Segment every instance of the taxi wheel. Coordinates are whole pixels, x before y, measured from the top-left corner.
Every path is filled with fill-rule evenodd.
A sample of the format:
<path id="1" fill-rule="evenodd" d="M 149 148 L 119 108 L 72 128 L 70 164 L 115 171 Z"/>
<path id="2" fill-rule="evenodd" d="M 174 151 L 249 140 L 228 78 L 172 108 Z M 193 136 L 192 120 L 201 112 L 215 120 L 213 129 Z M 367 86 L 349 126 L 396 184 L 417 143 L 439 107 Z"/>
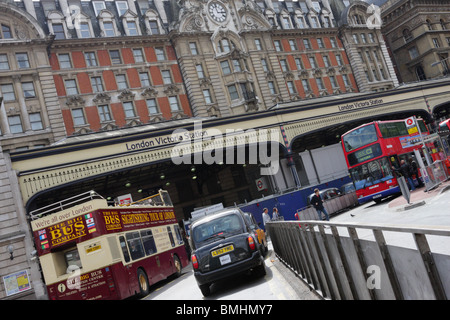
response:
<path id="1" fill-rule="evenodd" d="M 208 284 L 202 284 L 204 285 L 199 285 L 199 287 L 204 297 L 205 297 L 209 296 L 211 292 L 210 291 L 210 285 Z"/>
<path id="2" fill-rule="evenodd" d="M 149 287 L 148 278 L 144 271 L 142 269 L 138 269 L 137 273 L 138 277 L 139 288 L 140 290 L 139 296 L 143 297 L 144 296 L 148 295 L 149 291 Z"/>

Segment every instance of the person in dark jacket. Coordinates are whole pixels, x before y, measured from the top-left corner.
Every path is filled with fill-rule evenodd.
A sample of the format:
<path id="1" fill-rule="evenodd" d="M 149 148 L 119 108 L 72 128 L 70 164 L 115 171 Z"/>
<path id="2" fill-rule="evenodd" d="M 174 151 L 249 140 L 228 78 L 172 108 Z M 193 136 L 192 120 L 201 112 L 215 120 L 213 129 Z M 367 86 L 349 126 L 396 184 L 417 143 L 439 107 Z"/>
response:
<path id="1" fill-rule="evenodd" d="M 329 221 L 329 216 L 323 204 L 323 201 L 320 195 L 320 193 L 319 189 L 316 188 L 314 191 L 315 195 L 311 198 L 311 203 L 314 207 L 316 210 L 319 217 L 319 220 L 322 220 L 322 213 L 324 214 L 327 221 Z"/>
<path id="2" fill-rule="evenodd" d="M 396 173 L 400 173 L 405 179 L 409 185 L 410 186 L 410 190 L 413 191 L 415 190 L 414 182 L 413 181 L 410 174 L 411 170 L 410 165 L 405 162 L 405 160 L 401 160 L 400 164 L 400 168 L 398 168 L 398 169 L 393 166 L 392 168 Z"/>

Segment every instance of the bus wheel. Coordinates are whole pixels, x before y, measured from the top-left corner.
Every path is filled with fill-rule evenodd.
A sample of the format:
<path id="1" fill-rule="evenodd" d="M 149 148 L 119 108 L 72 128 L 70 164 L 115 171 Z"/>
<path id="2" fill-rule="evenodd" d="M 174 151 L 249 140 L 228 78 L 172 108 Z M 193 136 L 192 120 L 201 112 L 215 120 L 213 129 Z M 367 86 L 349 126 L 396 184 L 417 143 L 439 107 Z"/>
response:
<path id="1" fill-rule="evenodd" d="M 182 265 L 177 255 L 174 255 L 173 257 L 175 269 L 176 270 L 175 275 L 175 277 L 179 277 L 181 275 L 182 269 Z"/>
<path id="2" fill-rule="evenodd" d="M 143 297 L 149 294 L 149 285 L 148 278 L 146 274 L 142 269 L 138 269 L 137 273 L 138 277 L 139 287 L 140 291 L 139 296 Z"/>

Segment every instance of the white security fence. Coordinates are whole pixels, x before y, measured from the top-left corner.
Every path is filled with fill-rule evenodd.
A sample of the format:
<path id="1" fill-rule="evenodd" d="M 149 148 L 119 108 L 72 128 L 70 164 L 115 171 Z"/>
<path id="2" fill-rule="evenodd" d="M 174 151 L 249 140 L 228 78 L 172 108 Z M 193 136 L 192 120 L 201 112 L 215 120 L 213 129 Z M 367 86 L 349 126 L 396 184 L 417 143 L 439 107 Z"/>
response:
<path id="1" fill-rule="evenodd" d="M 357 197 L 355 191 L 350 193 L 346 194 L 333 198 L 324 201 L 324 206 L 327 211 L 329 215 L 331 215 L 344 209 L 352 207 L 358 204 Z M 297 213 L 300 220 L 318 220 L 318 215 L 315 208 L 313 206 L 309 206 L 302 209 L 297 210 Z"/>
<path id="2" fill-rule="evenodd" d="M 422 228 L 385 225 L 375 225 L 336 223 L 310 220 L 306 221 L 279 221 L 271 222 L 266 225 L 268 229 L 276 255 L 313 289 L 325 298 L 334 299 L 432 299 L 448 299 L 450 295 L 450 248 L 450 227 Z M 430 243 L 437 247 L 436 253 L 430 249 Z M 407 242 L 411 241 L 408 246 L 399 245 Z"/>

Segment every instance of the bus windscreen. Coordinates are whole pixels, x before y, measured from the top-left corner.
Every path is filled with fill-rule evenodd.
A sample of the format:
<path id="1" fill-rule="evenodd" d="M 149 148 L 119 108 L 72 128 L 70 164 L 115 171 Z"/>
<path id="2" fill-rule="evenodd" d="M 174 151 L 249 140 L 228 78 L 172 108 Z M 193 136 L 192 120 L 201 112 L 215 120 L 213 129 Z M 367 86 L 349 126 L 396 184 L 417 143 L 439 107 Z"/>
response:
<path id="1" fill-rule="evenodd" d="M 374 123 L 354 130 L 343 136 L 344 145 L 347 152 L 354 150 L 371 143 L 377 141 L 378 137 Z"/>

